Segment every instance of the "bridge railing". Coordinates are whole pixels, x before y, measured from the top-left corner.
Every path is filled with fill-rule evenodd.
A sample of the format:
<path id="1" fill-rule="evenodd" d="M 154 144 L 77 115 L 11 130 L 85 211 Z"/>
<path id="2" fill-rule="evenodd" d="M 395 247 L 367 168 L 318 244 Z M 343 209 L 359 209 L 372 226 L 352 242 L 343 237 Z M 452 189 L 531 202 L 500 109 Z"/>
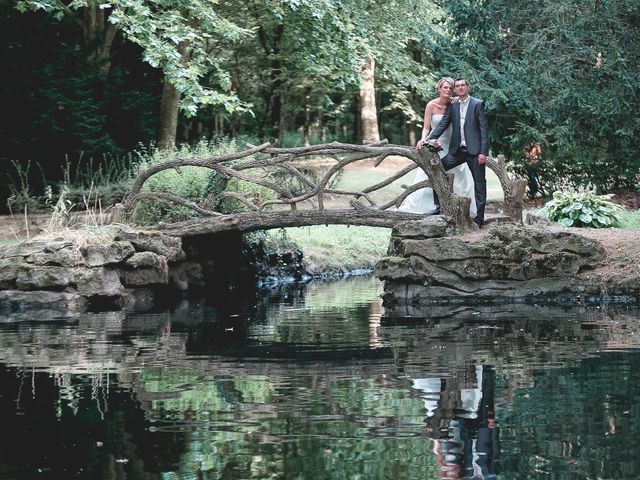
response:
<path id="1" fill-rule="evenodd" d="M 440 196 L 441 213 L 450 217 L 460 229 L 474 229 L 469 213 L 470 199 L 453 194 L 453 176 L 445 173 L 437 154 L 407 146 L 392 145 L 382 141 L 362 145 L 346 144 L 337 142 L 296 148 L 278 148 L 267 143 L 229 154 L 204 159 L 184 158 L 153 165 L 140 172 L 124 202 L 124 214 L 130 217 L 141 200 L 164 201 L 186 207 L 220 225 L 230 228 L 228 221 L 222 221 L 222 217 L 235 217 L 236 229 L 245 230 L 263 228 L 278 224 L 279 218 L 283 226 L 335 223 L 346 223 L 390 226 L 400 221 L 421 216 L 396 210 L 408 195 L 422 188 L 431 187 Z M 227 215 L 215 210 L 210 199 L 197 203 L 168 192 L 146 191 L 144 186 L 148 179 L 162 171 L 194 166 L 208 168 L 225 179 L 235 179 L 253 184 L 272 192 L 269 199 L 227 191 L 220 192 L 218 199 L 232 199 L 244 206 L 247 212 Z M 411 163 L 383 180 L 360 190 L 351 190 L 334 187 L 333 181 L 340 172 L 353 163 L 371 159 L 376 168 L 387 159 L 395 156 L 410 159 Z M 495 171 L 501 183 L 505 196 L 505 212 L 521 223 L 525 180 L 512 180 L 507 172 L 503 156 L 488 159 L 488 167 Z M 402 192 L 381 202 L 377 201 L 374 194 L 395 182 L 416 168 L 423 168 L 429 179 L 410 186 L 403 185 Z M 330 167 L 319 177 L 310 176 L 301 166 L 302 161 L 319 158 L 329 162 Z M 346 208 L 327 208 L 327 198 L 344 197 L 348 199 Z M 286 177 L 292 181 L 281 181 Z"/>

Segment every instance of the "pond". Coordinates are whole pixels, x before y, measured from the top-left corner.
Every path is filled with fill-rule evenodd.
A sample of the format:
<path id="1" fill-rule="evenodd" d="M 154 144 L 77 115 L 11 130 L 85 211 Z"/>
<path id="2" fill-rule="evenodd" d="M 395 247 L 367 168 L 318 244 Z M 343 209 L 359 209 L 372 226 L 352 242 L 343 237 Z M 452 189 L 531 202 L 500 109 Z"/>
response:
<path id="1" fill-rule="evenodd" d="M 132 314 L 113 312 L 86 314 L 75 319 L 0 324 L 0 422 L 2 426 L 1 479 L 385 479 L 447 478 L 558 479 L 640 479 L 640 459 L 637 455 L 640 433 L 640 312 L 636 307 L 621 305 L 554 307 L 517 305 L 434 308 L 426 318 L 387 318 L 379 300 L 383 285 L 373 278 L 353 278 L 342 281 L 285 287 L 244 297 L 233 292 L 185 302 L 168 311 Z"/>

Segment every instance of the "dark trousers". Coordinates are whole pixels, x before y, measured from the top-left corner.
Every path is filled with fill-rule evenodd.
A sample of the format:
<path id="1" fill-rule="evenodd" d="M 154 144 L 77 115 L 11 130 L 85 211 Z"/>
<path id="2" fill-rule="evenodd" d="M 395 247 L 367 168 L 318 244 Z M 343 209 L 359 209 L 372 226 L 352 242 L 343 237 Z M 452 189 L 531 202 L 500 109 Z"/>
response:
<path id="1" fill-rule="evenodd" d="M 463 163 L 467 163 L 474 179 L 474 186 L 477 211 L 477 215 L 473 220 L 479 225 L 484 224 L 484 215 L 486 203 L 487 190 L 486 183 L 486 165 L 479 165 L 477 160 L 478 156 L 470 154 L 465 147 L 460 147 L 455 154 L 449 153 L 441 159 L 442 164 L 446 172 L 447 171 Z M 434 192 L 435 205 L 439 205 L 438 199 Z"/>

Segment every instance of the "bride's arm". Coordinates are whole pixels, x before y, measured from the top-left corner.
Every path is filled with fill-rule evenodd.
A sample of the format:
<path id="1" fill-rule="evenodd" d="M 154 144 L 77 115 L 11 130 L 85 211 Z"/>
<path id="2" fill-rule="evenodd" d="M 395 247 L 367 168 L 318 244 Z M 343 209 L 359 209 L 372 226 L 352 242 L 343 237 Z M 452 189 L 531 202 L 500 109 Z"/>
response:
<path id="1" fill-rule="evenodd" d="M 419 150 L 425 143 L 429 133 L 430 129 L 431 118 L 433 114 L 433 106 L 431 102 L 426 105 L 425 109 L 423 122 L 423 126 L 421 138 L 417 143 L 416 146 Z"/>

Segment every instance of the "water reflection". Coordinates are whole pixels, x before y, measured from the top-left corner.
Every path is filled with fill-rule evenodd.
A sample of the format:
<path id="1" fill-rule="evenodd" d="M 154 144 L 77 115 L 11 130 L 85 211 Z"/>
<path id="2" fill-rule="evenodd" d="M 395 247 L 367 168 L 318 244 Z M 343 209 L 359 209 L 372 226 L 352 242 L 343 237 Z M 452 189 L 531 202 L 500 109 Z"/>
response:
<path id="1" fill-rule="evenodd" d="M 452 381 L 432 378 L 426 379 L 414 379 L 413 387 L 423 392 L 422 396 L 427 412 L 427 430 L 433 442 L 433 452 L 440 470 L 440 476 L 444 478 L 495 478 L 498 470 L 498 461 L 500 449 L 499 432 L 494 406 L 495 384 L 495 374 L 492 367 L 478 364 L 470 372 L 473 379 L 470 384 L 461 387 L 457 378 Z M 433 420 L 436 416 L 440 417 L 440 425 L 434 427 Z M 443 412 L 447 412 L 447 418 L 443 417 Z"/>
<path id="2" fill-rule="evenodd" d="M 637 400 L 640 396 L 639 312 L 632 308 L 560 308 L 520 306 L 434 308 L 427 319 L 384 318 L 378 297 L 382 286 L 374 279 L 353 279 L 343 282 L 315 284 L 265 292 L 250 301 L 237 298 L 185 303 L 172 311 L 148 314 L 99 313 L 59 322 L 3 324 L 0 328 L 0 421 L 4 432 L 0 458 L 0 478 L 506 478 L 640 478 L 640 461 L 634 457 L 640 425 Z"/>

